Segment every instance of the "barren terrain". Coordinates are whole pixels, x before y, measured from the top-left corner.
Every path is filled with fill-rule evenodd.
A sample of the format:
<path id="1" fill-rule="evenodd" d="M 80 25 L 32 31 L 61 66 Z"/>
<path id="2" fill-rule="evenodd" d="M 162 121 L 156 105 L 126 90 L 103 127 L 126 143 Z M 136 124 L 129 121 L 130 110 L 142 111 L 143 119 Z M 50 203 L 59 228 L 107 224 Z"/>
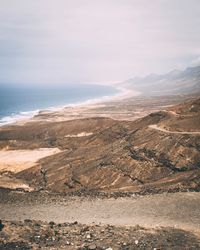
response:
<path id="1" fill-rule="evenodd" d="M 200 195 L 200 98 L 188 96 L 174 96 L 176 97 L 148 98 L 141 100 L 108 103 L 104 105 L 64 109 L 60 112 L 42 112 L 36 117 L 30 120 L 0 128 L 0 219 L 0 249 L 7 249 L 145 249 L 200 249 Z"/>
<path id="2" fill-rule="evenodd" d="M 57 223 L 72 222 L 77 221 L 83 224 L 100 224 L 108 224 L 118 226 L 134 226 L 139 225 L 146 228 L 165 227 L 172 227 L 200 233 L 200 212 L 199 208 L 200 204 L 200 193 L 176 193 L 174 194 L 161 194 L 150 196 L 142 196 L 118 198 L 119 199 L 109 198 L 100 199 L 87 197 L 89 198 L 70 197 L 66 200 L 64 200 L 57 198 L 56 201 L 51 201 L 43 199 L 38 201 L 26 202 L 8 202 L 0 203 L 0 215 L 3 220 L 11 220 L 22 221 L 26 219 L 46 221 L 48 222 L 53 221 Z"/>
<path id="3" fill-rule="evenodd" d="M 200 197 L 199 193 L 185 193 L 165 194 L 142 197 L 138 196 L 114 199 L 112 198 L 94 198 L 88 197 L 82 198 L 78 197 L 54 196 L 36 194 L 31 198 L 31 194 L 15 193 L 1 192 L 0 214 L 2 221 L 3 228 L 0 234 L 0 245 L 1 249 L 20 249 L 59 249 L 106 249 L 110 248 L 115 249 L 200 249 Z"/>
<path id="4" fill-rule="evenodd" d="M 156 97 L 149 109 L 157 109 L 162 103 L 169 105 L 163 107 L 161 111 L 155 112 L 136 120 L 116 120 L 106 117 L 91 117 L 64 121 L 60 122 L 42 121 L 46 116 L 37 117 L 22 125 L 18 124 L 2 127 L 0 131 L 0 152 L 1 180 L 1 187 L 10 187 L 5 185 L 7 179 L 12 180 L 25 184 L 35 191 L 43 189 L 54 192 L 67 193 L 87 193 L 91 191 L 108 192 L 154 193 L 184 191 L 190 190 L 199 191 L 200 172 L 199 168 L 200 156 L 199 150 L 200 146 L 200 102 L 198 98 L 173 106 L 168 104 L 176 100 L 168 98 L 162 100 L 160 105 Z M 150 101 L 147 97 L 146 104 Z"/>

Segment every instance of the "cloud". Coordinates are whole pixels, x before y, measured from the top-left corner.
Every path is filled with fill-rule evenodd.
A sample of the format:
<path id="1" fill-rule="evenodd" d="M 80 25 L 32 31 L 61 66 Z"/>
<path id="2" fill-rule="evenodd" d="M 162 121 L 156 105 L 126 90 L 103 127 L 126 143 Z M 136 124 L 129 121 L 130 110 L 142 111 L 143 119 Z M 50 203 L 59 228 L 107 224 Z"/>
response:
<path id="1" fill-rule="evenodd" d="M 47 83 L 51 84 L 58 83 L 79 82 L 121 81 L 137 75 L 142 75 L 154 72 L 162 73 L 178 67 L 187 65 L 200 55 L 200 34 L 199 30 L 200 24 L 200 0 L 194 0 L 156 0 L 152 1 L 146 0 L 42 0 L 0 0 L 0 82 L 27 83 Z"/>

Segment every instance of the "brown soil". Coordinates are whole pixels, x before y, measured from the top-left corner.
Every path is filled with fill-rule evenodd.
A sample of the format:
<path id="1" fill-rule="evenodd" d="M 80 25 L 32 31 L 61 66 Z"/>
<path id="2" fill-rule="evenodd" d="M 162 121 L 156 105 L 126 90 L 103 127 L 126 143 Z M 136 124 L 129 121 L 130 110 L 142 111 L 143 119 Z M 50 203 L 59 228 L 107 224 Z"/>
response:
<path id="1" fill-rule="evenodd" d="M 61 152 L 38 161 L 36 166 L 24 170 L 12 175 L 13 178 L 18 179 L 29 184 L 30 188 L 37 190 L 45 189 L 54 192 L 67 193 L 114 192 L 128 192 L 144 194 L 149 193 L 171 192 L 192 190 L 199 191 L 200 187 L 199 181 L 200 177 L 200 146 L 199 123 L 193 122 L 200 118 L 199 109 L 199 98 L 174 107 L 169 110 L 156 112 L 134 121 L 121 121 L 108 118 L 99 117 L 59 122 L 33 122 L 27 123 L 22 126 L 17 125 L 3 127 L 0 131 L 0 147 L 5 149 L 14 150 L 48 148 L 59 148 Z M 182 130 L 175 130 L 172 125 L 176 122 L 180 125 L 179 121 L 184 122 L 185 128 L 182 124 Z M 152 129 L 152 126 L 157 126 L 164 130 Z M 190 129 L 187 124 L 191 124 Z"/>
<path id="2" fill-rule="evenodd" d="M 72 113 L 70 108 L 58 113 L 45 112 L 28 122 L 0 128 L 0 148 L 8 153 L 13 152 L 17 154 L 22 150 L 38 151 L 41 147 L 53 149 L 59 148 L 60 152 L 42 159 L 34 158 L 34 165 L 16 173 L 14 171 L 2 170 L 0 174 L 0 192 L 0 220 L 0 249 L 108 249 L 200 249 L 199 218 L 200 197 L 198 192 L 194 194 L 188 191 L 200 191 L 200 147 L 199 122 L 200 98 L 172 107 L 168 105 L 176 104 L 181 100 L 187 100 L 189 96 L 181 96 L 177 101 L 177 97 L 147 98 L 143 100 L 128 100 L 121 103 L 114 102 L 102 106 L 86 108 Z M 155 195 L 146 194 L 162 193 Z"/>

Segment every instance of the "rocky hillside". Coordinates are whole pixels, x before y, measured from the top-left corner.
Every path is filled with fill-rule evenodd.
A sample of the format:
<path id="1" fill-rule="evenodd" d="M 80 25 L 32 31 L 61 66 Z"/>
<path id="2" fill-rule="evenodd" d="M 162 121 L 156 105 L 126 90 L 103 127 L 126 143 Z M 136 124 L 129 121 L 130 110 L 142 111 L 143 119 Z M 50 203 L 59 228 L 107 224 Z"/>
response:
<path id="1" fill-rule="evenodd" d="M 18 178 L 27 181 L 35 190 L 46 189 L 55 192 L 69 193 L 114 192 L 136 192 L 141 193 L 171 191 L 169 192 L 192 190 L 200 191 L 200 119 L 199 110 L 200 99 L 196 99 L 189 102 L 173 107 L 164 111 L 156 112 L 135 121 L 118 121 L 107 118 L 91 118 L 79 120 L 54 123 L 32 123 L 28 123 L 23 126 L 12 126 L 6 127 L 0 131 L 0 145 L 2 149 L 31 149 L 43 147 L 57 147 L 62 151 L 55 155 L 44 158 L 33 167 L 20 172 L 13 175 L 13 178 Z"/>

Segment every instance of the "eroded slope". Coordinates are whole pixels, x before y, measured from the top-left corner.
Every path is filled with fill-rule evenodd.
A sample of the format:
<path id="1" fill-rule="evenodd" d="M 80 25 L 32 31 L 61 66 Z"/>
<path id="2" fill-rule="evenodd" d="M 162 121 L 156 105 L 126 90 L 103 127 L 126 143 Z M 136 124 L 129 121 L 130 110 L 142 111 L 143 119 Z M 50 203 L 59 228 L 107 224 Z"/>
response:
<path id="1" fill-rule="evenodd" d="M 187 190 L 199 190 L 200 186 L 200 134 L 184 133 L 176 133 L 182 131 L 196 132 L 200 131 L 199 124 L 199 106 L 200 98 L 190 102 L 177 106 L 171 108 L 165 111 L 156 112 L 135 121 L 119 121 L 106 118 L 94 118 L 54 123 L 32 123 L 21 126 L 14 126 L 6 127 L 0 131 L 1 148 L 12 149 L 22 149 L 27 148 L 31 149 L 43 147 L 52 147 L 59 148 L 61 152 L 43 159 L 37 162 L 36 166 L 14 174 L 14 178 L 19 178 L 26 181 L 35 189 L 47 189 L 56 192 L 68 193 L 69 192 L 89 192 L 93 191 L 116 192 L 123 192 L 127 191 L 136 192 L 153 192 Z M 166 131 L 151 128 L 155 125 L 166 130 Z M 168 133 L 167 130 L 175 132 L 175 133 Z"/>

